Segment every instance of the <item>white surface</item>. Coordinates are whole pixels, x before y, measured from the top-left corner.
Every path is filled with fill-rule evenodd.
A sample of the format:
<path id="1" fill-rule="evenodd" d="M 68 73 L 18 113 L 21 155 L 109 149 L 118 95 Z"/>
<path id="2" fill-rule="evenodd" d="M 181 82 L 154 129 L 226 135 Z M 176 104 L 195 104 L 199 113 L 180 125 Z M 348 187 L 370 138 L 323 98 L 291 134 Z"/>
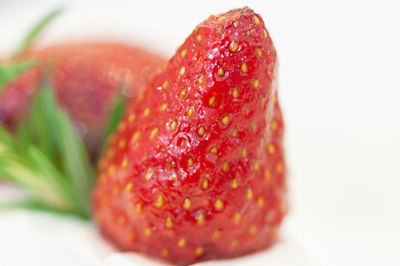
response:
<path id="1" fill-rule="evenodd" d="M 400 265 L 399 249 L 400 245 L 400 138 L 400 85 L 399 64 L 400 60 L 399 7 L 395 1 L 335 1 L 331 3 L 319 1 L 214 1 L 130 1 L 114 0 L 110 6 L 101 1 L 84 1 L 70 0 L 70 11 L 61 17 L 45 35 L 42 44 L 71 39 L 102 39 L 105 35 L 109 39 L 134 41 L 170 56 L 195 26 L 211 14 L 247 5 L 263 16 L 280 55 L 280 96 L 287 126 L 286 144 L 290 170 L 291 213 L 284 225 L 282 244 L 269 252 L 248 260 L 245 264 L 275 265 L 311 265 L 307 258 L 321 265 L 332 266 L 350 266 Z M 54 265 L 54 259 L 60 257 L 65 265 L 97 265 L 104 262 L 114 266 L 133 265 L 131 256 L 98 252 L 103 244 L 91 226 L 63 219 L 37 217 L 28 213 L 2 213 L 0 219 L 0 265 Z M 25 30 L 55 3 L 43 0 L 32 1 L 24 0 L 0 1 L 0 56 L 13 48 Z M 85 245 L 72 239 L 80 239 L 97 244 Z"/>
<path id="2" fill-rule="evenodd" d="M 21 211 L 13 211 L 6 213 L 0 213 L 0 234 L 2 238 L 0 242 L 0 266 L 11 266 L 28 265 L 87 266 L 148 266 L 161 264 L 161 262 L 149 259 L 136 254 L 127 254 L 117 252 L 104 241 L 95 229 L 93 224 L 66 217 L 55 216 L 46 214 Z M 237 259 L 224 261 L 200 263 L 195 266 L 208 266 L 213 265 L 226 266 L 230 265 L 235 266 L 246 265 L 263 266 L 267 261 L 269 265 L 286 266 L 291 266 L 294 260 L 298 266 L 310 266 L 314 265 L 297 244 L 291 239 L 283 238 L 270 250 Z"/>

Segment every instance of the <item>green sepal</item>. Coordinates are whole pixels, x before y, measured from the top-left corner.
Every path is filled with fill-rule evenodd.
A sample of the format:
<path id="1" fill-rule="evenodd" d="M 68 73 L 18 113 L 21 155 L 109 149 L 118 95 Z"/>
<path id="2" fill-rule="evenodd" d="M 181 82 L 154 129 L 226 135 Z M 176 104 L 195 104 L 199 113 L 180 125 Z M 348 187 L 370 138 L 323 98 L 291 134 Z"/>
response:
<path id="1" fill-rule="evenodd" d="M 94 180 L 95 172 L 90 162 L 87 151 L 72 122 L 62 109 L 57 104 L 53 92 L 49 86 L 43 86 L 36 97 L 30 115 L 20 123 L 18 133 L 12 136 L 4 129 L 0 128 L 0 177 L 18 185 L 26 189 L 34 200 L 61 212 L 75 213 L 83 217 L 89 217 L 90 213 L 89 203 L 90 199 L 90 192 Z"/>
<path id="2" fill-rule="evenodd" d="M 52 165 L 43 153 L 34 146 L 25 147 L 22 150 L 15 141 L 8 144 L 3 141 L 5 134 L 4 133 L 4 129 L 1 129 L 2 132 L 0 156 L 0 177 L 25 189 L 30 193 L 32 197 L 45 204 L 49 204 L 54 206 L 54 208 L 62 210 L 68 210 L 76 208 L 74 203 L 71 203 L 72 191 L 63 179 L 58 171 Z"/>
<path id="3" fill-rule="evenodd" d="M 32 211 L 36 211 L 55 214 L 56 215 L 73 215 L 77 217 L 78 218 L 82 218 L 86 220 L 90 218 L 91 217 L 85 217 L 81 215 L 77 215 L 76 213 L 62 210 L 54 209 L 53 207 L 38 201 L 34 200 L 28 200 L 30 199 L 26 200 L 16 201 L 4 202 L 0 202 L 0 211 L 5 211 L 19 209 L 23 209 Z"/>
<path id="4" fill-rule="evenodd" d="M 20 44 L 14 53 L 14 57 L 17 57 L 21 55 L 25 52 L 30 49 L 30 48 L 33 44 L 42 31 L 62 13 L 63 13 L 64 9 L 60 8 L 51 12 L 43 18 L 30 30 L 26 36 L 21 42 Z"/>
<path id="5" fill-rule="evenodd" d="M 27 62 L 17 64 L 11 63 L 4 63 L 0 64 L 0 92 L 1 92 L 5 85 L 16 78 L 18 75 L 36 65 L 34 61 L 29 61 Z"/>
<path id="6" fill-rule="evenodd" d="M 90 195 L 94 180 L 95 172 L 91 166 L 89 156 L 82 140 L 78 135 L 75 128 L 63 112 L 57 112 L 55 124 L 56 126 L 56 132 L 58 147 L 57 146 L 59 156 L 61 161 L 61 170 L 71 183 L 76 194 L 77 200 L 83 212 L 89 213 L 90 209 Z"/>
<path id="7" fill-rule="evenodd" d="M 122 95 L 120 95 L 114 102 L 110 115 L 108 125 L 106 132 L 106 138 L 107 138 L 116 130 L 118 125 L 122 118 L 125 110 L 126 104 L 126 97 Z"/>
<path id="8" fill-rule="evenodd" d="M 48 25 L 65 10 L 60 8 L 53 11 L 47 15 L 42 19 L 30 30 L 26 36 L 21 42 L 16 50 L 13 54 L 13 58 L 14 60 L 10 60 L 10 62 L 4 63 L 0 63 L 0 93 L 5 85 L 13 80 L 20 74 L 36 65 L 35 61 L 20 62 L 20 58 L 25 52 L 29 50 L 38 37 Z"/>

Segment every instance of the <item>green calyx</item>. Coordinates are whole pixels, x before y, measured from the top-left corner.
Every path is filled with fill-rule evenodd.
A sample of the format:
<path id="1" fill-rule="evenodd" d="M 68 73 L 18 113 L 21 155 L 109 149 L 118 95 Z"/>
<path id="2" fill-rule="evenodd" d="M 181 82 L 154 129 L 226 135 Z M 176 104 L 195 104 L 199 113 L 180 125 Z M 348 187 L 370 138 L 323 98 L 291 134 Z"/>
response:
<path id="1" fill-rule="evenodd" d="M 90 199 L 91 191 L 96 175 L 94 162 L 90 160 L 86 146 L 66 112 L 57 103 L 55 93 L 49 83 L 43 83 L 37 91 L 29 113 L 23 120 L 19 121 L 15 132 L 11 133 L 0 124 L 0 179 L 24 189 L 28 195 L 28 200 L 13 202 L 0 202 L 0 210 L 15 208 L 23 208 L 69 214 L 73 214 L 86 219 L 90 217 Z M 14 80 L 22 73 L 32 67 L 36 66 L 35 62 L 23 62 L 23 55 L 30 47 L 38 35 L 62 10 L 56 10 L 47 16 L 33 28 L 29 35 L 24 40 L 13 57 L 17 63 L 0 64 L 0 98 L 2 88 L 8 83 Z M 111 110 L 110 117 L 107 117 L 108 125 L 106 129 L 104 142 L 115 131 L 124 112 L 126 99 L 123 95 L 119 95 L 115 100 Z M 51 70 L 42 65 L 44 82 L 51 75 Z"/>
<path id="2" fill-rule="evenodd" d="M 27 61 L 29 62 L 17 63 L 19 64 L 11 63 L 6 63 L 0 64 L 0 93 L 4 87 L 4 85 L 15 79 L 17 77 L 23 72 L 35 66 L 35 62 L 31 61 Z"/>
<path id="3" fill-rule="evenodd" d="M 22 55 L 31 48 L 31 47 L 37 38 L 43 31 L 46 27 L 52 23 L 61 13 L 63 13 L 64 9 L 59 8 L 49 13 L 36 24 L 35 24 L 22 41 L 14 53 L 14 57 L 18 57 Z"/>
<path id="4" fill-rule="evenodd" d="M 20 207 L 61 213 L 74 214 L 84 218 L 90 218 L 90 197 L 96 174 L 94 163 L 90 159 L 85 145 L 78 133 L 73 123 L 65 112 L 57 103 L 52 88 L 46 84 L 41 87 L 36 96 L 28 116 L 18 124 L 17 130 L 13 135 L 0 125 L 0 178 L 26 190 L 29 196 L 29 201 L 0 204 L 0 209 Z M 115 101 L 108 121 L 107 134 L 115 131 L 125 108 L 125 99 L 122 95 Z M 106 143 L 107 135 L 103 141 Z"/>
<path id="5" fill-rule="evenodd" d="M 29 116 L 21 122 L 16 134 L 12 135 L 0 126 L 0 177 L 8 181 L 24 188 L 29 192 L 32 201 L 59 212 L 73 213 L 86 218 L 90 216 L 90 192 L 94 180 L 95 172 L 91 164 L 85 147 L 82 140 L 78 135 L 71 121 L 61 108 L 57 106 L 52 90 L 48 86 L 44 86 L 38 93 Z"/>
<path id="6" fill-rule="evenodd" d="M 48 14 L 37 23 L 32 28 L 18 46 L 18 47 L 13 54 L 12 59 L 8 62 L 0 63 L 0 94 L 6 84 L 17 78 L 20 74 L 36 65 L 34 61 L 24 61 L 19 59 L 31 48 L 37 39 L 39 35 L 43 32 L 45 28 L 49 26 L 64 10 L 60 8 L 53 11 Z"/>

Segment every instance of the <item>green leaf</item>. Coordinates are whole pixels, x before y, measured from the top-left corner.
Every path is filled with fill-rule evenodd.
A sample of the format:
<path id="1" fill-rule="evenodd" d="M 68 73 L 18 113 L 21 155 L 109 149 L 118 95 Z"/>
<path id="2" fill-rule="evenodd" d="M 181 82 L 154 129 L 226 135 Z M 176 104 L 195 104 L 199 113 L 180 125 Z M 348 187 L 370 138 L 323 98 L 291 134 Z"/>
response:
<path id="1" fill-rule="evenodd" d="M 83 143 L 71 121 L 65 113 L 57 104 L 52 89 L 44 85 L 37 95 L 29 116 L 19 126 L 18 134 L 12 136 L 4 129 L 0 128 L 0 177 L 25 188 L 31 194 L 31 198 L 58 211 L 75 213 L 83 217 L 89 217 L 90 211 L 89 205 L 90 199 L 90 193 L 94 180 L 95 173 L 92 166 L 86 149 Z"/>
<path id="2" fill-rule="evenodd" d="M 60 8 L 53 11 L 47 15 L 34 26 L 28 33 L 16 50 L 14 54 L 15 57 L 17 57 L 24 53 L 26 51 L 31 47 L 33 43 L 43 30 L 57 17 L 65 10 Z"/>
<path id="3" fill-rule="evenodd" d="M 59 145 L 59 155 L 61 160 L 63 173 L 68 177 L 72 184 L 76 193 L 79 204 L 84 212 L 89 212 L 90 208 L 89 204 L 90 200 L 90 193 L 94 180 L 94 171 L 90 166 L 90 161 L 85 147 L 82 141 L 77 134 L 75 128 L 64 113 L 59 110 L 56 114 L 56 130 L 57 142 Z"/>
<path id="4" fill-rule="evenodd" d="M 4 202 L 0 202 L 0 212 L 3 211 L 11 210 L 16 209 L 23 209 L 42 212 L 51 213 L 59 215 L 71 215 L 75 214 L 75 213 L 63 210 L 54 209 L 53 207 L 36 200 L 32 199 L 28 199 L 26 200 L 18 201 Z M 89 217 L 78 216 L 76 217 L 81 218 L 88 219 Z"/>
<path id="5" fill-rule="evenodd" d="M 62 172 L 64 177 L 71 185 L 75 193 L 75 198 L 82 212 L 89 213 L 89 203 L 90 191 L 94 181 L 94 170 L 92 169 L 88 154 L 82 140 L 78 135 L 74 126 L 62 109 L 57 106 L 53 92 L 48 86 L 44 86 L 40 92 L 34 105 L 31 113 L 31 117 L 27 120 L 29 133 L 31 138 L 30 142 L 35 143 L 48 157 L 53 163 Z"/>
<path id="6" fill-rule="evenodd" d="M 43 30 L 57 17 L 65 10 L 62 9 L 56 9 L 50 13 L 41 20 L 31 29 L 27 35 L 20 44 L 14 53 L 13 57 L 18 58 L 32 46 L 34 42 Z M 29 61 L 30 62 L 14 63 L 4 63 L 0 64 L 0 93 L 5 84 L 11 81 L 16 78 L 19 74 L 35 65 L 35 62 Z"/>
<path id="7" fill-rule="evenodd" d="M 31 61 L 29 61 L 24 63 L 18 64 L 0 64 L 0 92 L 5 87 L 3 86 L 17 77 L 17 76 L 28 69 L 32 68 L 35 64 L 35 62 Z"/>
<path id="8" fill-rule="evenodd" d="M 56 169 L 52 169 L 51 163 L 47 162 L 45 156 L 31 146 L 24 155 L 19 153 L 18 151 L 3 150 L 0 154 L 0 176 L 5 179 L 26 189 L 35 198 L 39 201 L 54 206 L 55 208 L 64 210 L 73 209 L 73 205 L 64 199 L 68 199 L 66 187 L 64 189 L 61 183 L 58 183 L 59 174 Z M 45 168 L 49 166 L 49 170 Z"/>
<path id="9" fill-rule="evenodd" d="M 110 115 L 108 121 L 108 125 L 106 131 L 106 133 L 103 140 L 103 146 L 102 146 L 97 159 L 100 159 L 106 147 L 107 141 L 107 140 L 117 128 L 119 123 L 121 120 L 125 111 L 126 104 L 126 100 L 125 96 L 121 95 L 114 101 L 114 104 L 111 110 Z"/>
<path id="10" fill-rule="evenodd" d="M 46 85 L 39 92 L 33 102 L 29 117 L 19 124 L 17 133 L 19 142 L 21 146 L 25 146 L 34 143 L 50 160 L 54 162 L 56 161 L 57 145 L 58 145 L 56 137 L 56 120 L 57 112 L 59 112 L 57 104 L 55 101 L 52 90 Z"/>
<path id="11" fill-rule="evenodd" d="M 33 200 L 24 200 L 22 201 L 0 202 L 0 211 L 4 210 L 15 209 L 19 209 L 21 208 L 35 210 L 53 211 L 55 210 L 45 204 L 44 203 Z"/>
<path id="12" fill-rule="evenodd" d="M 28 156 L 29 160 L 32 164 L 40 173 L 45 182 L 50 186 L 54 194 L 60 195 L 63 201 L 67 202 L 67 209 L 71 208 L 72 209 L 79 207 L 79 203 L 76 202 L 76 194 L 73 188 L 68 180 L 64 177 L 62 172 L 57 169 L 53 162 L 48 159 L 40 150 L 33 146 L 28 148 Z M 52 202 L 52 205 L 58 206 L 57 202 Z M 64 205 L 60 205 L 61 209 Z M 47 195 L 43 196 L 47 198 Z"/>
<path id="13" fill-rule="evenodd" d="M 110 115 L 109 122 L 106 132 L 106 138 L 108 138 L 116 129 L 123 116 L 126 104 L 126 99 L 125 97 L 121 95 L 122 96 L 118 97 L 114 103 L 112 110 Z"/>
<path id="14" fill-rule="evenodd" d="M 16 149 L 16 147 L 12 137 L 11 136 L 8 132 L 8 131 L 3 128 L 0 125 L 0 152 L 2 152 L 6 150 L 12 150 Z"/>

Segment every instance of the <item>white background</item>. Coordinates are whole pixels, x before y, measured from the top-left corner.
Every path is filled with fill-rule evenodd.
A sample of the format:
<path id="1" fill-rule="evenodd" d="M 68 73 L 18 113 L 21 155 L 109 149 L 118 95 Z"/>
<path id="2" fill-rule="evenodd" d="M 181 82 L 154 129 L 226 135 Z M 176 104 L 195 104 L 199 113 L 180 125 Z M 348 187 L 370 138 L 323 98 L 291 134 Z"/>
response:
<path id="1" fill-rule="evenodd" d="M 263 17 L 277 48 L 280 59 L 280 98 L 287 125 L 286 144 L 290 173 L 291 211 L 282 231 L 282 242 L 271 251 L 235 264 L 282 265 L 311 265 L 312 261 L 319 265 L 335 266 L 358 265 L 400 265 L 400 59 L 400 6 L 394 1 L 220 1 L 215 0 L 189 1 L 74 1 L 64 2 L 70 10 L 59 18 L 44 35 L 40 45 L 70 40 L 119 40 L 141 44 L 169 57 L 196 25 L 209 16 L 237 7 L 249 6 Z M 20 212 L 0 213 L 0 265 L 23 265 L 29 261 L 30 265 L 53 265 L 59 260 L 67 265 L 98 265 L 103 262 L 115 265 L 144 265 L 141 259 L 111 253 L 90 225 L 71 220 Z M 0 0 L 0 57 L 12 50 L 29 27 L 58 3 L 53 1 Z M 0 189 L 0 196 L 4 198 L 9 195 Z"/>

